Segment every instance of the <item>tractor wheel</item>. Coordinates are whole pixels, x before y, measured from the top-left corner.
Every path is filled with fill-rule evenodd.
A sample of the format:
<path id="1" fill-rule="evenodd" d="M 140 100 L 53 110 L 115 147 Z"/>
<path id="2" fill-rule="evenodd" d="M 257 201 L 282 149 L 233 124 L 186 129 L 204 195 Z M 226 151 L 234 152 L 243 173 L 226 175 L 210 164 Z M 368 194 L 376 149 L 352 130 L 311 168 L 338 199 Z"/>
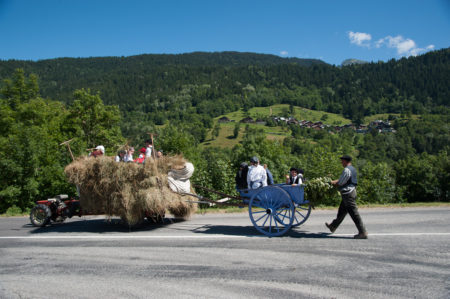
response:
<path id="1" fill-rule="evenodd" d="M 162 214 L 158 213 L 154 213 L 150 215 L 147 215 L 147 219 L 150 224 L 162 224 L 164 223 L 165 213 L 164 211 Z"/>
<path id="2" fill-rule="evenodd" d="M 45 205 L 41 204 L 39 204 L 32 208 L 32 209 L 30 213 L 30 221 L 33 226 L 38 227 L 43 227 L 50 223 L 51 211 L 49 207 Z"/>

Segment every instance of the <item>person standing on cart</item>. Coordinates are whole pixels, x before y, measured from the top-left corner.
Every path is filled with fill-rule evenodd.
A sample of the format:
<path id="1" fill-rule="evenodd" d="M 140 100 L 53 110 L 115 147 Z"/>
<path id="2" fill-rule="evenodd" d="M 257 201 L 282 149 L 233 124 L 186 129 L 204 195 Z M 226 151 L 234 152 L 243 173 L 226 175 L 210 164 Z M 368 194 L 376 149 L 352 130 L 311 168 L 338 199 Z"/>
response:
<path id="1" fill-rule="evenodd" d="M 356 239 L 367 239 L 368 235 L 358 210 L 356 203 L 356 199 L 357 173 L 351 162 L 352 158 L 346 154 L 340 158 L 344 169 L 339 179 L 331 181 L 332 184 L 338 186 L 342 199 L 336 218 L 330 224 L 324 223 L 333 234 L 348 213 L 354 222 L 359 232 L 358 234 L 353 237 Z"/>
<path id="2" fill-rule="evenodd" d="M 247 178 L 248 188 L 251 189 L 258 189 L 258 188 L 267 186 L 267 173 L 263 166 L 262 167 L 259 163 L 259 159 L 255 156 L 250 159 L 251 166 L 250 166 L 248 171 Z"/>

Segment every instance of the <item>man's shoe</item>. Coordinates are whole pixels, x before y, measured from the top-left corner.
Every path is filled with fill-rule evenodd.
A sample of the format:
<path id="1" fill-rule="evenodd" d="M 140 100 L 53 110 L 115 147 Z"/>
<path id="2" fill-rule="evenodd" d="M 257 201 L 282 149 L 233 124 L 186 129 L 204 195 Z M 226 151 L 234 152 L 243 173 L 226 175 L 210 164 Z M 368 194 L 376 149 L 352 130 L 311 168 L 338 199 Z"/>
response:
<path id="1" fill-rule="evenodd" d="M 332 226 L 331 224 L 325 223 L 326 227 L 330 230 L 331 233 L 334 233 L 336 231 L 336 227 Z"/>
<path id="2" fill-rule="evenodd" d="M 356 235 L 354 235 L 354 239 L 368 239 L 368 233 L 366 232 L 362 232 L 364 233 L 360 233 Z"/>

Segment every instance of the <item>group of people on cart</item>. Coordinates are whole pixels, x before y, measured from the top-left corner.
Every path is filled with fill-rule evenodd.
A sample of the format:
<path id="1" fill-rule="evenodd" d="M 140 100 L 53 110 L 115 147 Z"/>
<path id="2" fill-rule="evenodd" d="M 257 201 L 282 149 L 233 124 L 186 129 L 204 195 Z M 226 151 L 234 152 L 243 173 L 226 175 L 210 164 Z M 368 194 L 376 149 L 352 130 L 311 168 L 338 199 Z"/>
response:
<path id="1" fill-rule="evenodd" d="M 258 157 L 255 156 L 250 159 L 250 166 L 246 162 L 242 162 L 238 171 L 235 177 L 236 189 L 256 189 L 270 185 L 274 184 L 273 176 L 266 164 L 261 165 Z M 303 170 L 298 168 L 292 167 L 290 170 L 288 175 L 286 175 L 286 184 L 293 185 L 300 185 L 304 182 L 303 174 L 304 174 Z"/>
<path id="2" fill-rule="evenodd" d="M 145 146 L 140 149 L 138 157 L 134 157 L 135 150 L 134 147 L 129 147 L 125 150 L 126 149 L 119 150 L 115 159 L 116 162 L 133 162 L 142 164 L 145 163 L 145 160 L 151 157 L 158 159 L 163 157 L 163 150 L 157 150 L 154 154 L 153 151 L 153 145 L 151 139 L 145 141 Z M 90 157 L 96 157 L 101 156 L 105 154 L 105 148 L 103 145 L 99 145 L 93 149 L 89 149 L 90 153 L 89 154 Z M 152 152 L 154 155 L 152 157 Z"/>

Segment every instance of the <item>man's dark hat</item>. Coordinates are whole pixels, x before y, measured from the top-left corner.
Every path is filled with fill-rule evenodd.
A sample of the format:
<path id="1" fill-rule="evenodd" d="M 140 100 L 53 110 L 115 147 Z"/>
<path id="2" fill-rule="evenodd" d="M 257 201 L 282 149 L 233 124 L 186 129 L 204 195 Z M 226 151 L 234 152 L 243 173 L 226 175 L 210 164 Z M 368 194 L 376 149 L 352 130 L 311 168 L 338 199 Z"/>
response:
<path id="1" fill-rule="evenodd" d="M 250 162 L 253 163 L 258 163 L 259 161 L 258 157 L 254 156 L 255 157 L 250 158 Z"/>
<path id="2" fill-rule="evenodd" d="M 349 162 L 352 161 L 352 157 L 348 155 L 342 155 L 344 156 L 340 157 L 341 160 L 345 160 Z"/>

